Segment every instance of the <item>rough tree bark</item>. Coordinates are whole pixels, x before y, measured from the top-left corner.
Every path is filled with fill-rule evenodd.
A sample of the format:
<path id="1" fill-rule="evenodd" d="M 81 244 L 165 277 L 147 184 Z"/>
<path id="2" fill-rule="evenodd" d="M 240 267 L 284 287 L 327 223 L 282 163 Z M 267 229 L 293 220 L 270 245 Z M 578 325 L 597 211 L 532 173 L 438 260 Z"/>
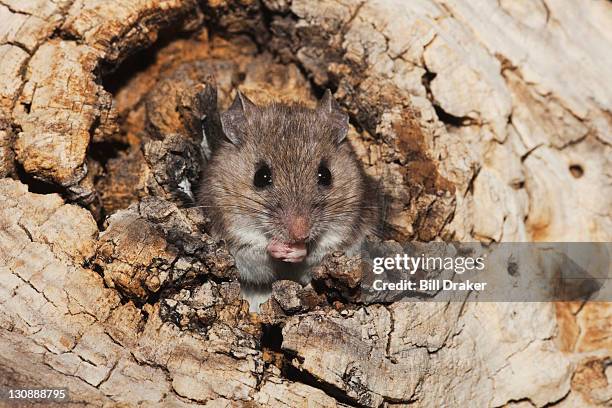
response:
<path id="1" fill-rule="evenodd" d="M 71 405 L 209 406 L 599 406 L 610 404 L 612 393 L 612 309 L 608 303 L 408 303 L 358 305 L 340 289 L 336 298 L 289 282 L 280 282 L 260 315 L 251 315 L 240 296 L 233 260 L 224 247 L 206 235 L 206 219 L 200 210 L 188 207 L 200 165 L 200 139 L 192 121 L 194 94 L 214 75 L 223 107 L 237 87 L 257 98 L 285 98 L 311 101 L 321 88 L 330 87 L 351 116 L 351 140 L 370 175 L 380 180 L 387 199 L 386 236 L 397 240 L 522 241 L 610 241 L 612 237 L 612 53 L 612 3 L 603 0 L 471 1 L 447 0 L 398 1 L 282 0 L 198 1 L 193 0 L 35 1 L 1 0 L 0 5 L 0 275 L 0 387 L 69 387 Z M 351 260 L 332 256 L 314 278 L 333 288 L 355 288 L 359 277 L 352 274 Z"/>

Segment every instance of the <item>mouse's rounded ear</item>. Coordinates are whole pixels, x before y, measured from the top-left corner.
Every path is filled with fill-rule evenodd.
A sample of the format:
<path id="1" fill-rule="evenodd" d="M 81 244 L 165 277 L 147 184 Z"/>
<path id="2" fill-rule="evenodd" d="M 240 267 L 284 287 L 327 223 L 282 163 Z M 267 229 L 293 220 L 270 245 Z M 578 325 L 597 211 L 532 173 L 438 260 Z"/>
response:
<path id="1" fill-rule="evenodd" d="M 230 107 L 227 111 L 220 114 L 221 125 L 224 134 L 231 143 L 237 145 L 242 141 L 245 130 L 248 124 L 248 117 L 254 113 L 258 109 L 257 106 L 238 90 L 236 96 Z"/>
<path id="2" fill-rule="evenodd" d="M 342 110 L 340 106 L 333 97 L 330 90 L 326 89 L 325 93 L 317 105 L 316 111 L 325 121 L 331 125 L 336 143 L 340 143 L 345 140 L 348 130 L 349 118 L 347 113 Z"/>

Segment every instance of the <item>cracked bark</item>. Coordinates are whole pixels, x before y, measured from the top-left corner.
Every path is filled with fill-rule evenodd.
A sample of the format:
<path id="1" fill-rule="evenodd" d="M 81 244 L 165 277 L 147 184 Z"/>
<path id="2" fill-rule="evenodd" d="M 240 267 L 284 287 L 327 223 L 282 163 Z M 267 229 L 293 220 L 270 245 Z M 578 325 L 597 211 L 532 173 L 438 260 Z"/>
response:
<path id="1" fill-rule="evenodd" d="M 77 1 L 46 2 L 5 0 L 1 2 L 0 53 L 0 241 L 0 386 L 68 386 L 73 406 L 114 404 L 158 406 L 300 406 L 400 406 L 404 405 L 551 406 L 603 405 L 610 402 L 611 310 L 608 304 L 406 303 L 360 304 L 354 290 L 361 280 L 353 259 L 331 254 L 316 272 L 314 290 L 279 281 L 261 316 L 252 316 L 241 298 L 231 255 L 206 234 L 206 216 L 191 203 L 201 155 L 194 95 L 210 77 L 215 76 L 221 107 L 227 107 L 237 87 L 258 101 L 282 98 L 312 102 L 323 87 L 330 87 L 351 116 L 350 140 L 369 174 L 378 180 L 387 211 L 385 236 L 397 240 L 610 241 L 612 228 L 611 145 L 612 84 L 609 76 L 612 15 L 610 2 L 536 2 L 431 0 L 414 4 L 325 0 L 316 5 L 307 1 Z"/>

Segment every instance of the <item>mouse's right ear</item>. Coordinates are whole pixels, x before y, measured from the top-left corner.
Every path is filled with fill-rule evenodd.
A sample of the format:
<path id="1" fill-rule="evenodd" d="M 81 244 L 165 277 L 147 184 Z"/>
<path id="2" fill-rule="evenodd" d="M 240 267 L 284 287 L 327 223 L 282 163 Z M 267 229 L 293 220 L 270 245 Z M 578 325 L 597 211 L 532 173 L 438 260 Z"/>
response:
<path id="1" fill-rule="evenodd" d="M 347 135 L 349 127 L 349 119 L 348 114 L 341 109 L 340 105 L 336 102 L 329 89 L 326 89 L 322 98 L 318 102 L 316 110 L 321 117 L 330 124 L 335 141 L 339 144 L 343 142 Z"/>
<path id="2" fill-rule="evenodd" d="M 239 91 L 237 91 L 236 97 L 228 110 L 220 115 L 222 129 L 225 136 L 232 144 L 237 145 L 242 141 L 248 124 L 248 116 L 254 112 L 258 107 Z"/>

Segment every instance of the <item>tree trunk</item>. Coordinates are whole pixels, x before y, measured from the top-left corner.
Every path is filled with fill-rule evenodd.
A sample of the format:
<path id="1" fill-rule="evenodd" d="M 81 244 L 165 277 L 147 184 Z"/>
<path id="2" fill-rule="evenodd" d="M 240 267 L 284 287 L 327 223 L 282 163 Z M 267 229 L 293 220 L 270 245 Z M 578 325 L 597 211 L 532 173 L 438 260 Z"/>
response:
<path id="1" fill-rule="evenodd" d="M 241 297 L 231 254 L 206 234 L 207 220 L 200 209 L 189 208 L 200 167 L 197 94 L 215 77 L 220 106 L 227 107 L 237 87 L 258 101 L 278 98 L 311 102 L 322 89 L 329 87 L 352 118 L 349 138 L 370 176 L 379 180 L 386 199 L 385 235 L 394 240 L 519 241 L 610 241 L 612 237 L 612 53 L 612 3 L 601 0 L 474 1 L 444 0 L 403 1 L 275 0 L 183 1 L 175 0 L 56 1 L 52 2 L 1 0 L 0 9 L 0 211 L 0 388 L 69 388 L 69 405 L 188 406 L 604 406 L 612 399 L 610 303 L 398 303 L 361 305 L 341 294 L 335 303 L 321 292 L 284 281 L 276 284 L 273 298 L 255 316 Z M 347 284 L 339 272 L 330 285 Z M 351 265 L 342 257 L 338 270 Z"/>

